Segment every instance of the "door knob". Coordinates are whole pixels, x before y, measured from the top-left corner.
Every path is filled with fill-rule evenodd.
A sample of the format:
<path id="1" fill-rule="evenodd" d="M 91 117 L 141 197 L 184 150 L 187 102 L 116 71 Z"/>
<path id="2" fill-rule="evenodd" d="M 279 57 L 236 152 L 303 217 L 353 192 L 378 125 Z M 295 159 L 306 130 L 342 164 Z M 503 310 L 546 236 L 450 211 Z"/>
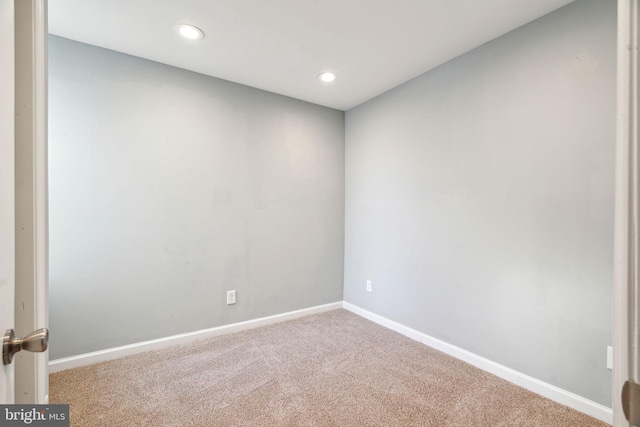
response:
<path id="1" fill-rule="evenodd" d="M 48 346 L 48 341 L 49 331 L 45 328 L 34 331 L 23 338 L 16 338 L 14 329 L 10 329 L 5 332 L 3 339 L 2 352 L 4 365 L 10 364 L 12 362 L 14 354 L 21 350 L 24 350 L 32 352 L 43 352 L 47 350 Z"/>

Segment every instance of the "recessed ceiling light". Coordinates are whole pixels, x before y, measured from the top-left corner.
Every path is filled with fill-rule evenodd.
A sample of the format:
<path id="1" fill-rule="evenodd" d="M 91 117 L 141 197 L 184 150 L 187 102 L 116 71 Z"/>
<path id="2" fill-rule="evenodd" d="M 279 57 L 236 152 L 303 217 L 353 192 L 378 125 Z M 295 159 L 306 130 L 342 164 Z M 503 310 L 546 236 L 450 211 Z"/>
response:
<path id="1" fill-rule="evenodd" d="M 325 72 L 321 73 L 317 76 L 321 81 L 326 82 L 332 82 L 336 80 L 337 76 L 335 73 L 331 72 Z"/>
<path id="2" fill-rule="evenodd" d="M 192 25 L 186 24 L 181 24 L 177 26 L 177 28 L 179 33 L 184 37 L 191 40 L 199 40 L 204 38 L 204 34 L 202 30 Z"/>

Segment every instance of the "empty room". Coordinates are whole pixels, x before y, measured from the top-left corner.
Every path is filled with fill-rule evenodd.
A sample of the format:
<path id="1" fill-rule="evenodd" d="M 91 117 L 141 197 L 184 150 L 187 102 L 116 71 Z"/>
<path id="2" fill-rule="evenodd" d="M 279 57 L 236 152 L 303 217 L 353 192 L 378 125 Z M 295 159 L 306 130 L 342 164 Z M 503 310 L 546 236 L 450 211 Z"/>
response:
<path id="1" fill-rule="evenodd" d="M 15 352 L 15 404 L 67 405 L 72 426 L 607 426 L 626 427 L 619 379 L 633 379 L 632 358 L 621 349 L 632 348 L 631 309 L 618 285 L 632 269 L 623 249 L 633 209 L 634 162 L 624 162 L 620 117 L 636 104 L 621 96 L 621 4 L 636 0 L 450 1 L 277 0 L 273 1 L 27 0 L 35 9 L 15 5 L 15 15 L 46 16 L 47 32 L 15 33 L 16 95 L 22 91 L 21 80 L 46 82 L 46 104 L 35 104 L 26 114 L 15 102 L 15 327 L 18 338 L 46 326 L 45 352 Z M 25 37 L 46 55 L 46 66 L 22 74 L 20 53 Z M 20 148 L 24 117 L 33 119 L 34 142 L 44 128 L 45 154 Z"/>

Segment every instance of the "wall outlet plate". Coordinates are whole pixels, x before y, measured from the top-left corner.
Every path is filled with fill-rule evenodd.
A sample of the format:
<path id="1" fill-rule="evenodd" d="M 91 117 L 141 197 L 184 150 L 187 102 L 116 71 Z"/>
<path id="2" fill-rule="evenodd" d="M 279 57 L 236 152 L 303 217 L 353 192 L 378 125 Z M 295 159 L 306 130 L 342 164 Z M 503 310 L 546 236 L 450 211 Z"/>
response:
<path id="1" fill-rule="evenodd" d="M 227 305 L 235 304 L 236 302 L 236 291 L 234 290 L 230 290 L 228 291 L 227 292 Z"/>
<path id="2" fill-rule="evenodd" d="M 613 369 L 613 348 L 612 346 L 608 346 L 607 349 L 607 368 L 611 370 Z"/>
<path id="3" fill-rule="evenodd" d="M 366 291 L 371 293 L 372 291 L 372 282 L 371 280 L 367 280 L 366 283 Z"/>

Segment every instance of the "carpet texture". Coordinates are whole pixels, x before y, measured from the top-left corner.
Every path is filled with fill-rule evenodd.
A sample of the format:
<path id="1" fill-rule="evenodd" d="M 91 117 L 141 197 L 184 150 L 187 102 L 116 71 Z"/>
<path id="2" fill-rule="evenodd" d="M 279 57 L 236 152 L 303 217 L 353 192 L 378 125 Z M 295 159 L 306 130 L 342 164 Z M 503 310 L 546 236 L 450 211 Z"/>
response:
<path id="1" fill-rule="evenodd" d="M 439 427 L 462 426 L 603 427 L 607 424 L 542 397 L 344 310 L 337 310 L 242 332 L 56 373 L 50 376 L 50 403 L 70 403 L 71 426 L 435 426 Z"/>

